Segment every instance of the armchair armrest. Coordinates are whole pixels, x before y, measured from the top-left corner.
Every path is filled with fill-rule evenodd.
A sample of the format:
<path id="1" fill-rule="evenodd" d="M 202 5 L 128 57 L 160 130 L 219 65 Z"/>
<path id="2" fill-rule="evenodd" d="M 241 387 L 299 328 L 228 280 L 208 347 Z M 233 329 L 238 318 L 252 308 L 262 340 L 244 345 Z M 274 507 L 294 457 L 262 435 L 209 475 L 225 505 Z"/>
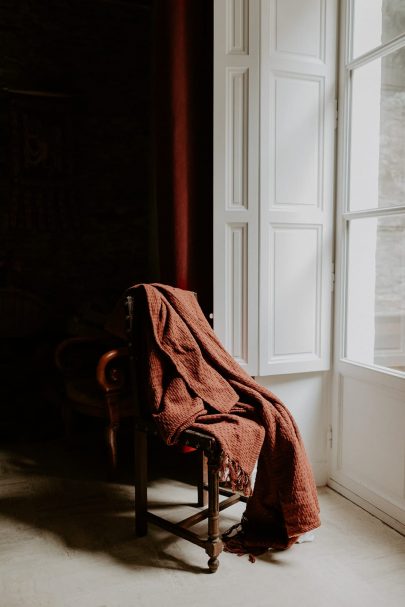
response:
<path id="1" fill-rule="evenodd" d="M 108 336 L 104 337 L 79 336 L 65 339 L 56 347 L 54 357 L 55 365 L 64 377 L 76 377 L 94 375 L 99 359 L 104 353 L 122 345 L 116 340 Z"/>
<path id="2" fill-rule="evenodd" d="M 129 384 L 129 370 L 128 366 L 129 360 L 129 351 L 127 347 L 119 347 L 105 352 L 100 358 L 98 362 L 96 371 L 97 381 L 105 393 L 118 392 L 124 389 L 126 384 Z"/>

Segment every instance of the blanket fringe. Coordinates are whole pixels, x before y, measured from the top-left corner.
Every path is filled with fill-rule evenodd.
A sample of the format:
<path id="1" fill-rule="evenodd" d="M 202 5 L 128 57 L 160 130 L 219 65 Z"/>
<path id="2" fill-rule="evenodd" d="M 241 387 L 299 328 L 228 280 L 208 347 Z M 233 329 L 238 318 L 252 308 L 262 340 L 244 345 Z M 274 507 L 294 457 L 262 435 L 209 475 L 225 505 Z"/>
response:
<path id="1" fill-rule="evenodd" d="M 239 523 L 234 525 L 224 533 L 221 535 L 224 543 L 224 551 L 235 554 L 240 557 L 248 554 L 249 561 L 255 564 L 256 557 L 266 552 L 269 549 L 261 547 L 257 548 L 247 547 L 245 544 L 245 538 L 241 523 Z M 235 531 L 234 535 L 231 534 Z"/>
<path id="2" fill-rule="evenodd" d="M 236 461 L 231 458 L 227 454 L 223 453 L 221 457 L 219 473 L 220 482 L 224 483 L 230 487 L 232 491 L 237 491 L 242 493 L 246 496 L 252 496 L 252 490 L 250 475 L 246 473 Z"/>

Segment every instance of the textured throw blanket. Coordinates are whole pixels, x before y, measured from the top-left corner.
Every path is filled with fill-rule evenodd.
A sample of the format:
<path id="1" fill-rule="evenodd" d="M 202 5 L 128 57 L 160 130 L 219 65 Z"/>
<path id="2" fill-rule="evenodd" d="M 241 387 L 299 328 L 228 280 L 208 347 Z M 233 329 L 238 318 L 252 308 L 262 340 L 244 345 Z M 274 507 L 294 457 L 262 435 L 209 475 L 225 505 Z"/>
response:
<path id="1" fill-rule="evenodd" d="M 270 548 L 285 549 L 295 543 L 300 535 L 319 526 L 319 508 L 316 489 L 312 473 L 297 426 L 288 410 L 273 393 L 258 384 L 240 367 L 223 347 L 205 318 L 193 293 L 168 286 L 143 284 L 137 286 L 136 291 L 142 302 L 140 309 L 147 318 L 141 320 L 147 331 L 147 350 L 151 411 L 160 433 L 168 445 L 175 444 L 183 431 L 188 428 L 206 432 L 218 439 L 223 451 L 220 479 L 247 495 L 251 494 L 250 477 L 258 459 L 258 466 L 255 484 L 237 533 L 224 538 L 226 550 L 240 554 L 259 554 Z"/>

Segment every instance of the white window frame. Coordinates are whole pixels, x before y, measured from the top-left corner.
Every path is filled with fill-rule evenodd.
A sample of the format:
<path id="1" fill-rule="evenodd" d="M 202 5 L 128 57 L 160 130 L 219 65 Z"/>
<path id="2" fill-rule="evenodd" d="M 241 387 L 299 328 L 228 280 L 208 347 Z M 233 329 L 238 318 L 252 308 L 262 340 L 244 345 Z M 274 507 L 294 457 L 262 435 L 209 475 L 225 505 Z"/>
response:
<path id="1" fill-rule="evenodd" d="M 341 22 L 342 26 L 341 43 L 344 50 L 340 57 L 339 93 L 338 163 L 337 178 L 336 262 L 336 309 L 335 354 L 334 358 L 337 368 L 345 369 L 347 364 L 361 369 L 365 369 L 401 379 L 405 377 L 405 373 L 375 364 L 368 364 L 351 360 L 346 357 L 346 338 L 348 293 L 347 286 L 348 264 L 348 234 L 350 221 L 361 218 L 377 217 L 383 217 L 392 215 L 405 214 L 405 204 L 392 207 L 350 211 L 349 206 L 349 173 L 350 155 L 349 151 L 350 141 L 351 76 L 357 68 L 364 66 L 376 59 L 384 57 L 400 49 L 405 47 L 405 33 L 386 43 L 382 44 L 355 58 L 351 58 L 351 51 L 353 43 L 353 0 L 344 0 L 342 9 Z"/>
<path id="2" fill-rule="evenodd" d="M 349 144 L 350 96 L 348 82 L 350 69 L 363 64 L 373 57 L 385 55 L 401 46 L 404 36 L 379 47 L 351 61 L 347 49 L 353 24 L 352 0 L 343 0 L 341 4 L 338 148 L 336 226 L 336 267 L 334 357 L 333 365 L 328 468 L 329 472 L 328 485 L 401 533 L 405 535 L 405 496 L 403 451 L 404 447 L 403 430 L 405 395 L 405 377 L 403 373 L 384 367 L 351 361 L 345 357 L 345 340 L 347 289 L 347 245 L 348 223 L 355 218 L 405 212 L 404 206 L 381 210 L 350 212 L 347 207 L 348 197 L 348 148 Z"/>

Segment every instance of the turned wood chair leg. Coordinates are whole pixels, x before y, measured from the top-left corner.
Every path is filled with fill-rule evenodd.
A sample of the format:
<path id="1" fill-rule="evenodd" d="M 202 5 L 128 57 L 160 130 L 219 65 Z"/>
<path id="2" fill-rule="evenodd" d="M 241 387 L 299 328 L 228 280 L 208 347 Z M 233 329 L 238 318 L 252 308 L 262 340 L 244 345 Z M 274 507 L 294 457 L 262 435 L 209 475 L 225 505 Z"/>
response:
<path id="1" fill-rule="evenodd" d="M 198 452 L 198 464 L 199 468 L 198 473 L 198 507 L 206 507 L 208 504 L 208 492 L 206 488 L 208 484 L 208 460 L 203 450 Z"/>
<path id="2" fill-rule="evenodd" d="M 147 433 L 139 430 L 135 430 L 135 530 L 137 536 L 144 536 L 147 532 L 147 458 L 148 454 L 147 445 Z"/>
<path id="3" fill-rule="evenodd" d="M 117 465 L 117 436 L 118 424 L 110 424 L 107 428 L 106 432 L 108 451 L 109 449 L 110 462 L 112 469 L 115 470 Z"/>
<path id="4" fill-rule="evenodd" d="M 120 421 L 119 408 L 118 402 L 115 394 L 106 394 L 106 402 L 109 421 L 109 424 L 107 428 L 107 442 L 109 450 L 110 456 L 110 462 L 113 470 L 115 470 L 117 465 L 117 433 Z"/>
<path id="5" fill-rule="evenodd" d="M 209 501 L 208 506 L 209 510 L 208 523 L 208 539 L 206 551 L 209 556 L 208 567 L 211 573 L 215 573 L 219 566 L 218 556 L 222 551 L 223 547 L 223 543 L 220 537 L 219 528 L 219 470 L 218 463 L 208 461 L 208 494 Z"/>

